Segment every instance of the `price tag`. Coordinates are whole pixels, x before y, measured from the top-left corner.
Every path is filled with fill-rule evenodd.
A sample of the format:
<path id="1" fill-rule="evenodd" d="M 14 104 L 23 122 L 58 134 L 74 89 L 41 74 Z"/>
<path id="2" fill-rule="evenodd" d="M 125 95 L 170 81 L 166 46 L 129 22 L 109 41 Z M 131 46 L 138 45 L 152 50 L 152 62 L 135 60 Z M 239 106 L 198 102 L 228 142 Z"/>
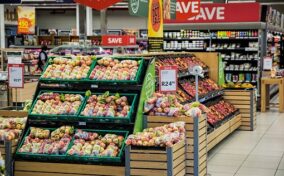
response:
<path id="1" fill-rule="evenodd" d="M 79 122 L 79 126 L 86 126 L 86 122 Z"/>
<path id="2" fill-rule="evenodd" d="M 23 88 L 24 86 L 24 64 L 8 64 L 8 75 L 9 87 L 12 88 Z"/>
<path id="3" fill-rule="evenodd" d="M 264 57 L 263 62 L 263 70 L 271 70 L 272 68 L 272 58 L 270 57 Z"/>
<path id="4" fill-rule="evenodd" d="M 159 69 L 159 88 L 160 92 L 176 92 L 177 90 L 177 66 L 161 66 Z"/>

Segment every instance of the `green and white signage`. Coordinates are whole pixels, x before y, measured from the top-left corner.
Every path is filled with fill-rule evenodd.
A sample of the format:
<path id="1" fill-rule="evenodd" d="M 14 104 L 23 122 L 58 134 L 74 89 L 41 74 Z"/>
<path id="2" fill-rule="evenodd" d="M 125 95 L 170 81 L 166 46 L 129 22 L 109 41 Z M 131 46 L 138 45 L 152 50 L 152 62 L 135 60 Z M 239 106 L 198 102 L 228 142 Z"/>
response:
<path id="1" fill-rule="evenodd" d="M 148 2 L 150 1 L 146 0 L 129 0 L 129 14 L 134 16 L 138 16 L 147 17 L 148 15 Z"/>

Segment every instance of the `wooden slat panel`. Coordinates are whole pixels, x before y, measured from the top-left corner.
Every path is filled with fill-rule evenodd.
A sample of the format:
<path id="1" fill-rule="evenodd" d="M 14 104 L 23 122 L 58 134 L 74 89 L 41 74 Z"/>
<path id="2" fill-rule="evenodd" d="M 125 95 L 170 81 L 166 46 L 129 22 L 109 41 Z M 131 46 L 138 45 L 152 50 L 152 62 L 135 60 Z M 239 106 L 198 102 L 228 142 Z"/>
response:
<path id="1" fill-rule="evenodd" d="M 250 105 L 234 105 L 236 108 L 241 109 L 241 108 L 246 109 L 250 109 L 251 108 Z"/>
<path id="2" fill-rule="evenodd" d="M 248 105 L 252 102 L 248 101 L 236 100 L 234 100 L 226 99 L 226 101 L 227 101 L 234 105 Z"/>
<path id="3" fill-rule="evenodd" d="M 250 100 L 250 97 L 248 96 L 224 96 L 222 97 L 226 100 Z"/>
<path id="4" fill-rule="evenodd" d="M 116 175 L 118 176 L 125 175 L 125 167 L 117 166 L 108 166 L 104 165 L 104 166 L 100 165 L 96 165 L 78 164 L 57 163 L 37 162 L 36 162 L 16 161 L 15 164 L 15 171 L 28 171 L 28 172 L 32 171 L 37 172 L 46 172 L 63 173 L 82 174 L 91 175 L 95 174 L 100 175 Z"/>
<path id="5" fill-rule="evenodd" d="M 179 173 L 182 169 L 185 169 L 185 162 L 182 162 L 182 163 L 178 165 L 178 166 L 173 169 L 173 175 L 175 175 Z"/>
<path id="6" fill-rule="evenodd" d="M 174 145 L 173 146 L 172 148 L 173 152 L 174 152 L 185 146 L 185 142 L 184 141 L 180 141 L 180 142 Z"/>
<path id="7" fill-rule="evenodd" d="M 165 155 L 154 156 L 154 155 L 136 154 L 131 154 L 130 157 L 131 160 L 144 161 L 167 161 L 167 156 Z"/>
<path id="8" fill-rule="evenodd" d="M 250 96 L 250 92 L 244 91 L 237 91 L 225 90 L 224 93 L 224 95 L 228 95 L 241 96 Z"/>
<path id="9" fill-rule="evenodd" d="M 193 118 L 191 117 L 173 117 L 157 116 L 147 116 L 147 121 L 153 123 L 151 122 L 155 122 L 170 123 L 179 121 L 183 121 L 187 123 L 193 123 Z"/>
<path id="10" fill-rule="evenodd" d="M 185 153 L 181 155 L 179 157 L 173 161 L 173 168 L 174 168 L 180 164 L 181 162 L 185 162 Z"/>
<path id="11" fill-rule="evenodd" d="M 184 176 L 185 174 L 185 169 L 183 169 L 177 174 L 175 175 L 177 176 Z"/>
<path id="12" fill-rule="evenodd" d="M 143 175 L 156 176 L 167 176 L 167 171 L 165 170 L 153 170 L 149 169 L 151 170 L 147 169 L 131 169 L 131 170 L 130 174 L 133 175 L 138 175 L 136 176 L 140 175 L 139 176 Z"/>
<path id="13" fill-rule="evenodd" d="M 142 161 L 131 161 L 130 164 L 131 169 L 135 168 L 150 169 L 167 169 L 167 162 L 158 162 Z"/>
<path id="14" fill-rule="evenodd" d="M 82 176 L 82 174 L 70 174 L 56 173 L 52 173 L 36 172 L 31 172 L 19 171 L 15 171 L 15 176 Z M 91 176 L 90 174 L 88 175 L 83 175 L 86 176 Z M 97 175 L 93 175 L 92 173 L 92 176 L 99 176 Z"/>

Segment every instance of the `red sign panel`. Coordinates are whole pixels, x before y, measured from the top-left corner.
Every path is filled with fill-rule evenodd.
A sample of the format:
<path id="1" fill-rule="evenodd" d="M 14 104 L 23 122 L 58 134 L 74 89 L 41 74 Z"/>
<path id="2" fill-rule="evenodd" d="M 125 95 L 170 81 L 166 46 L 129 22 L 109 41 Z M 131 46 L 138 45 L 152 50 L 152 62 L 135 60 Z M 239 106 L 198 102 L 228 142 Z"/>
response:
<path id="1" fill-rule="evenodd" d="M 176 66 L 162 66 L 160 67 L 159 68 L 159 91 L 162 92 L 176 92 L 177 90 L 177 75 L 178 67 Z"/>
<path id="2" fill-rule="evenodd" d="M 102 10 L 108 7 L 113 5 L 118 2 L 120 2 L 123 0 L 73 0 L 77 3 L 90 7 L 97 10 Z"/>
<path id="3" fill-rule="evenodd" d="M 200 7 L 200 11 L 198 15 L 187 18 L 188 14 L 188 13 L 192 13 L 192 11 L 196 8 L 192 8 L 194 7 L 187 4 L 181 4 L 180 0 L 178 0 L 177 9 L 177 15 L 176 13 L 177 18 L 172 20 L 165 20 L 165 23 L 209 23 L 232 22 L 256 22 L 260 21 L 261 10 L 260 5 L 259 3 L 233 3 L 225 4 L 221 3 L 207 4 L 201 4 Z"/>
<path id="4" fill-rule="evenodd" d="M 200 12 L 200 0 L 177 0 L 177 7 L 176 19 L 184 20 L 188 20 L 187 19 L 195 16 L 199 14 Z"/>
<path id="5" fill-rule="evenodd" d="M 136 37 L 134 36 L 126 36 L 110 35 L 105 35 L 103 36 L 102 37 L 102 45 L 105 46 L 123 46 L 132 45 L 136 45 Z"/>

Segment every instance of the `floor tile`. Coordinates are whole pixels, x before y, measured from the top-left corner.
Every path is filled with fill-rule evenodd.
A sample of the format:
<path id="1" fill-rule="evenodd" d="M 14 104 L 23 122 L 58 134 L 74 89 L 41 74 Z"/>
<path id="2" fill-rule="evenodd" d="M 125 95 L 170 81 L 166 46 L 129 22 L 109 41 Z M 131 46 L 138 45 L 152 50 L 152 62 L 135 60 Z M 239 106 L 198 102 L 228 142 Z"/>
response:
<path id="1" fill-rule="evenodd" d="M 260 155 L 250 155 L 243 164 L 243 167 L 252 168 L 272 169 L 274 169 L 276 170 L 280 162 L 281 158 L 281 157 L 262 156 Z"/>
<path id="2" fill-rule="evenodd" d="M 276 172 L 276 170 L 274 169 L 269 169 L 257 168 L 259 169 L 253 168 L 241 167 L 238 171 L 235 176 L 274 176 Z"/>
<path id="3" fill-rule="evenodd" d="M 277 170 L 276 175 L 274 176 L 284 176 L 284 170 Z"/>
<path id="4" fill-rule="evenodd" d="M 280 169 L 284 170 L 284 159 L 283 157 L 279 165 L 278 169 Z M 284 176 L 284 175 L 283 174 L 283 176 Z"/>
<path id="5" fill-rule="evenodd" d="M 222 166 L 209 164 L 208 167 L 208 173 L 212 173 L 210 172 L 215 173 L 213 172 L 220 173 L 227 173 L 232 174 L 236 173 L 239 167 L 240 166 Z"/>
<path id="6" fill-rule="evenodd" d="M 208 176 L 234 176 L 234 174 L 232 173 L 227 173 L 215 172 L 212 172 L 208 173 Z"/>

